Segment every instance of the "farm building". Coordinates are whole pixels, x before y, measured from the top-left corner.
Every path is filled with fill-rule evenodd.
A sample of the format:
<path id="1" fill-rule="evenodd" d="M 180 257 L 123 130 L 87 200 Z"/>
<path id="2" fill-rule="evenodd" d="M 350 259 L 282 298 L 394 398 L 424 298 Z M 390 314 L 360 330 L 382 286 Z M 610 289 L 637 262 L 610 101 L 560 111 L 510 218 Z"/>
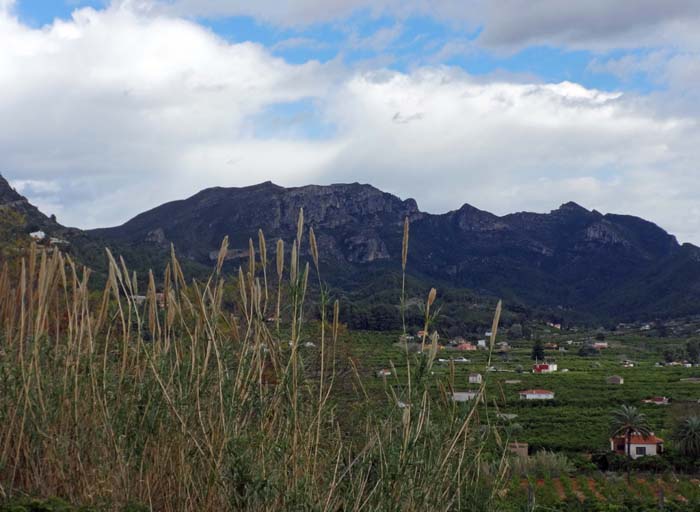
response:
<path id="1" fill-rule="evenodd" d="M 520 400 L 550 400 L 554 399 L 554 392 L 549 390 L 539 389 L 532 389 L 528 390 L 524 390 L 519 392 Z"/>
<path id="2" fill-rule="evenodd" d="M 478 373 L 470 373 L 468 377 L 468 382 L 471 384 L 481 384 L 483 379 L 482 380 L 482 375 Z"/>
<path id="3" fill-rule="evenodd" d="M 616 385 L 620 385 L 624 384 L 624 378 L 620 376 L 616 375 L 607 378 L 606 381 L 609 384 Z"/>
<path id="4" fill-rule="evenodd" d="M 537 363 L 533 365 L 533 373 L 541 374 L 544 373 L 551 373 L 557 371 L 557 363 Z"/>
<path id="5" fill-rule="evenodd" d="M 615 437 L 610 439 L 611 450 L 622 455 L 627 455 L 629 450 L 629 455 L 634 459 L 645 456 L 651 456 L 659 454 L 663 452 L 663 439 L 657 437 L 652 433 L 648 436 L 643 436 L 639 434 L 633 434 L 630 438 L 628 447 L 628 441 L 625 435 Z"/>
<path id="6" fill-rule="evenodd" d="M 452 399 L 456 402 L 465 402 L 470 401 L 475 399 L 479 392 L 473 391 L 461 391 L 459 392 L 453 392 Z"/>

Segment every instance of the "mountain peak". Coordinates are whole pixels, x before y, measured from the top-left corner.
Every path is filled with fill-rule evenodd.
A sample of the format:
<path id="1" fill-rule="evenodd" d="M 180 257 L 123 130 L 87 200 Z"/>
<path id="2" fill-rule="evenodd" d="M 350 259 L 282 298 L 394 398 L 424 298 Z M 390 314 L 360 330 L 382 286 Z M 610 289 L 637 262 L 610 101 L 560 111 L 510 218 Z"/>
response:
<path id="1" fill-rule="evenodd" d="M 591 213 L 590 211 L 577 203 L 573 201 L 568 202 L 563 204 L 554 212 L 572 212 L 587 213 Z"/>

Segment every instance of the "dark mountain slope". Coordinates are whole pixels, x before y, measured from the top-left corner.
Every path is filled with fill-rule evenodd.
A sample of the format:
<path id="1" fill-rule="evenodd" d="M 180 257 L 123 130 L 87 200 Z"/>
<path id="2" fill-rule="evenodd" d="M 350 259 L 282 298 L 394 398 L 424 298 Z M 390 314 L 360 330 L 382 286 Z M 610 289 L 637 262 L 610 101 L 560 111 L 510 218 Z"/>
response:
<path id="1" fill-rule="evenodd" d="M 467 205 L 442 215 L 422 214 L 413 200 L 402 200 L 368 185 L 354 184 L 284 188 L 268 183 L 242 188 L 216 188 L 204 190 L 188 199 L 169 203 L 139 215 L 120 227 L 96 230 L 91 235 L 136 248 L 165 248 L 172 242 L 180 253 L 201 264 L 209 264 L 224 236 L 228 235 L 232 244 L 229 254 L 231 269 L 247 258 L 247 242 L 261 227 L 270 241 L 281 238 L 288 242 L 294 239 L 298 209 L 304 207 L 306 221 L 316 230 L 327 279 L 336 286 L 350 291 L 355 284 L 366 283 L 366 276 L 399 270 L 403 217 L 411 219 L 410 271 L 416 278 L 503 297 L 510 301 L 560 311 L 573 311 L 596 318 L 632 319 L 637 317 L 673 316 L 677 313 L 697 313 L 700 309 L 700 250 L 690 245 L 681 247 L 674 237 L 650 222 L 634 217 L 590 211 L 570 202 L 547 214 L 517 213 L 500 217 Z"/>
<path id="2" fill-rule="evenodd" d="M 121 243 L 117 240 L 108 240 L 82 230 L 63 226 L 53 217 L 47 216 L 11 187 L 9 183 L 0 174 L 0 265 L 3 260 L 17 259 L 26 255 L 26 249 L 31 241 L 30 233 L 41 231 L 46 235 L 39 243 L 48 247 L 55 246 L 72 257 L 80 265 L 84 265 L 93 270 L 93 282 L 101 284 L 106 279 L 107 263 L 105 247 L 110 247 L 115 255 L 122 255 L 133 268 L 143 274 L 149 269 L 163 269 L 170 248 L 155 247 L 150 244 L 144 247 Z M 186 262 L 185 268 L 192 274 L 206 275 L 207 268 L 194 262 Z"/>

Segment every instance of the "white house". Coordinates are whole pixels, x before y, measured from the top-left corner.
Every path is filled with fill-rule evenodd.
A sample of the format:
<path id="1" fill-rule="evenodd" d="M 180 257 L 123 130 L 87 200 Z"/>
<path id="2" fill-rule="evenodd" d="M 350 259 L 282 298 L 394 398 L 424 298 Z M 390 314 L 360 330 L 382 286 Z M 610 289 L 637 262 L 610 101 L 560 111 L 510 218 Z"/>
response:
<path id="1" fill-rule="evenodd" d="M 524 390 L 519 392 L 520 400 L 553 400 L 555 395 L 553 391 L 541 389 L 531 389 L 529 390 Z"/>
<path id="2" fill-rule="evenodd" d="M 477 341 L 477 346 L 480 348 L 485 349 L 487 346 L 485 338 Z"/>
<path id="3" fill-rule="evenodd" d="M 46 236 L 45 232 L 41 231 L 37 231 L 35 232 L 31 232 L 29 236 L 33 239 L 39 241 L 43 240 L 47 237 Z"/>
<path id="4" fill-rule="evenodd" d="M 650 456 L 657 455 L 663 452 L 663 439 L 657 437 L 652 433 L 648 436 L 643 436 L 636 433 L 630 436 L 629 443 L 629 453 L 632 459 L 636 459 L 645 456 Z M 627 455 L 628 451 L 627 437 L 622 435 L 610 439 L 611 450 L 622 455 Z"/>
<path id="5" fill-rule="evenodd" d="M 465 402 L 473 400 L 477 397 L 478 393 L 477 391 L 461 391 L 459 392 L 453 392 L 452 399 L 456 402 Z"/>
<path id="6" fill-rule="evenodd" d="M 478 373 L 470 373 L 468 377 L 468 382 L 471 384 L 481 384 L 483 379 L 482 380 L 482 375 Z"/>
<path id="7" fill-rule="evenodd" d="M 533 372 L 538 374 L 543 373 L 551 373 L 557 371 L 558 367 L 556 363 L 537 363 L 533 365 Z"/>

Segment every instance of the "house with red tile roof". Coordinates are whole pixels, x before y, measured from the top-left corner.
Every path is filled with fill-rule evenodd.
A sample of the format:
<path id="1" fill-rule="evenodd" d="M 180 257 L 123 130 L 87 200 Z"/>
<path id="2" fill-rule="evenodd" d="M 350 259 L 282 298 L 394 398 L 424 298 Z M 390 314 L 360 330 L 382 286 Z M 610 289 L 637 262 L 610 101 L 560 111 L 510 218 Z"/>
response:
<path id="1" fill-rule="evenodd" d="M 650 456 L 657 455 L 663 452 L 663 440 L 652 433 L 648 436 L 644 436 L 640 434 L 636 433 L 629 437 L 629 441 L 624 434 L 610 439 L 611 450 L 622 455 L 627 455 L 629 450 L 629 455 L 634 459 L 646 456 Z"/>

